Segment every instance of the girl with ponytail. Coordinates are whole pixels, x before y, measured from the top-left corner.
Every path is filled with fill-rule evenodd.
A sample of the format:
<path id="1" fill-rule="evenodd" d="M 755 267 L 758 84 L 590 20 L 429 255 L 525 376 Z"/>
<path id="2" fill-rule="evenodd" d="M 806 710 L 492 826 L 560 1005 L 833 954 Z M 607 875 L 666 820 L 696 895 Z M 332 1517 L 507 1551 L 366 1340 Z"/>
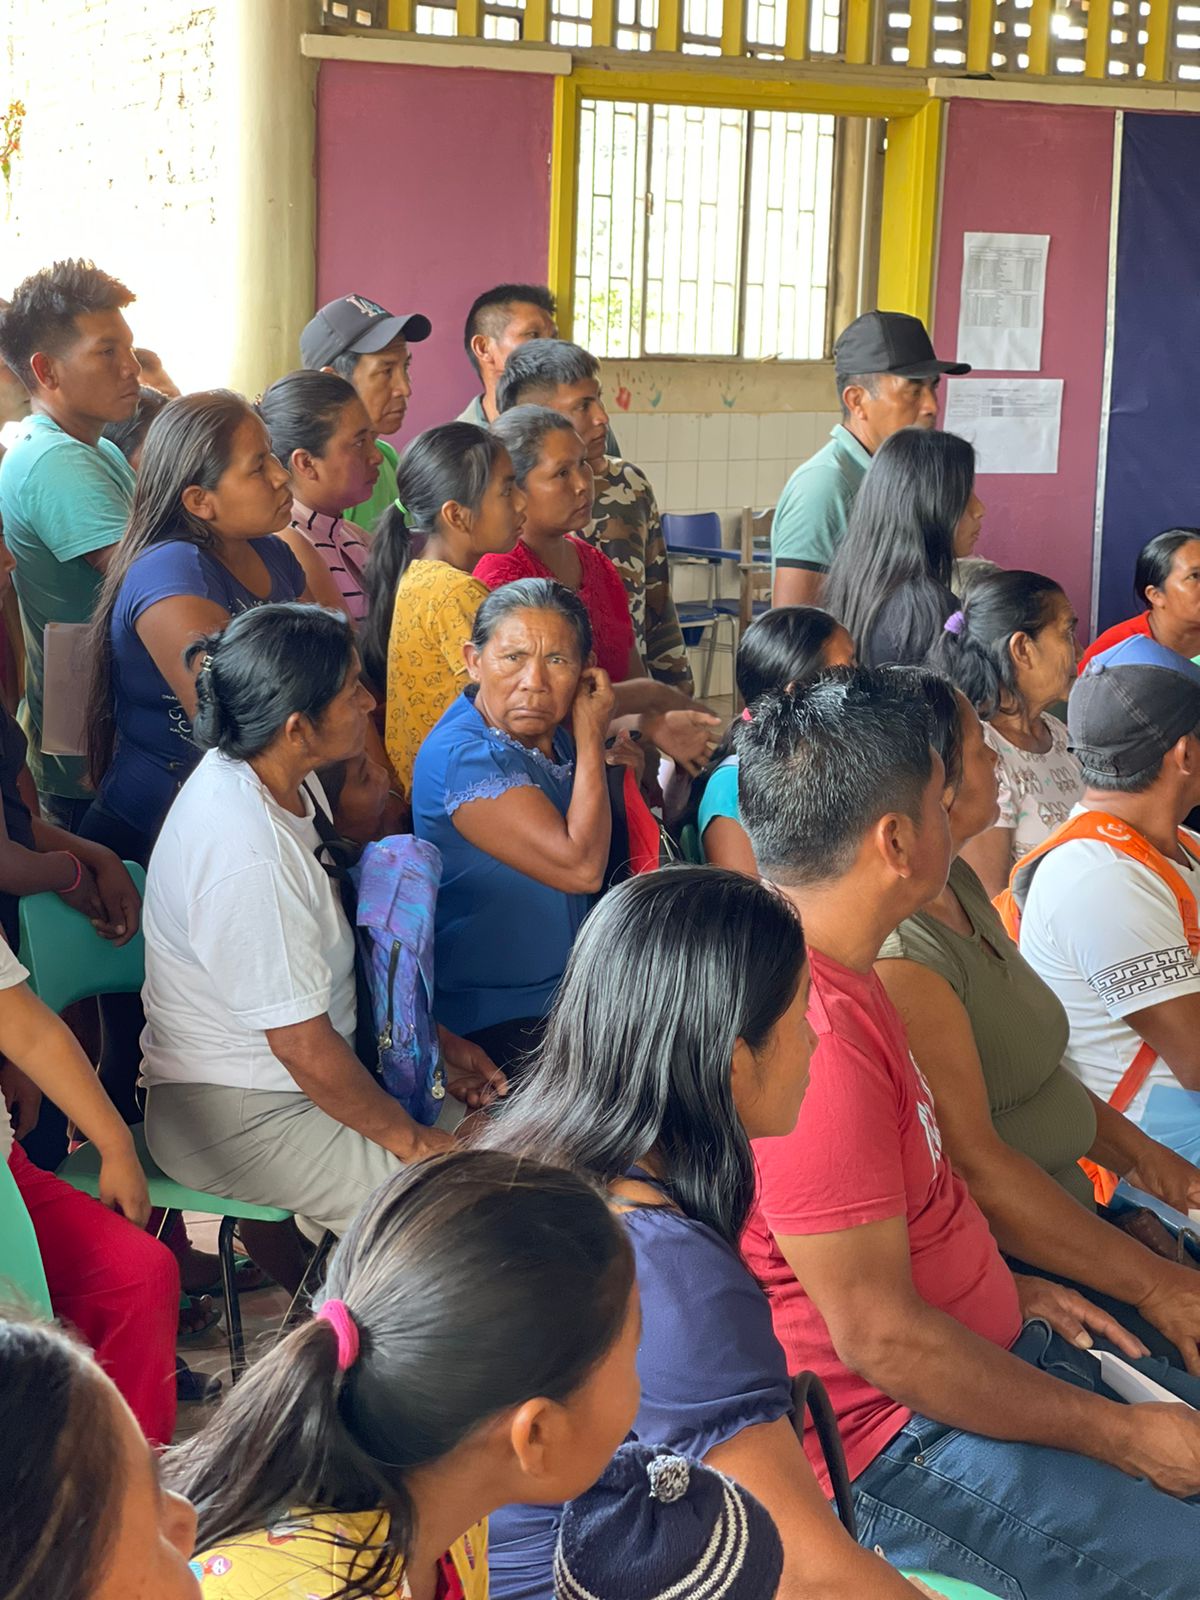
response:
<path id="1" fill-rule="evenodd" d="M 1067 748 L 1067 727 L 1047 709 L 1067 699 L 1076 670 L 1075 612 L 1056 581 L 1034 572 L 998 570 L 982 575 L 969 585 L 962 610 L 951 614 L 929 654 L 928 663 L 951 680 L 971 702 L 984 724 L 984 737 L 998 757 L 1000 808 L 998 822 L 965 845 L 961 853 L 993 898 L 1006 886 L 1012 866 L 1066 819 L 1083 793 L 1079 763 Z"/>
<path id="2" fill-rule="evenodd" d="M 525 496 L 517 486 L 508 450 L 490 433 L 469 423 L 455 422 L 425 430 L 407 449 L 397 465 L 398 503 L 385 512 L 376 528 L 365 576 L 368 611 L 359 635 L 365 676 L 386 693 L 385 742 L 389 759 L 404 791 L 411 790 L 413 762 L 425 737 L 468 682 L 463 647 L 471 635 L 475 614 L 489 590 L 471 575 L 482 556 L 511 551 L 523 526 Z"/>
<path id="3" fill-rule="evenodd" d="M 196 1506 L 205 1600 L 396 1597 L 426 1600 L 481 1600 L 488 1594 L 486 1516 L 503 1503 L 552 1504 L 579 1494 L 598 1477 L 633 1420 L 638 1400 L 636 1357 L 640 1323 L 632 1254 L 623 1226 L 591 1182 L 533 1160 L 460 1148 L 400 1173 L 372 1196 L 333 1257 L 318 1315 L 275 1346 L 233 1390 L 210 1426 L 167 1458 L 166 1478 Z"/>

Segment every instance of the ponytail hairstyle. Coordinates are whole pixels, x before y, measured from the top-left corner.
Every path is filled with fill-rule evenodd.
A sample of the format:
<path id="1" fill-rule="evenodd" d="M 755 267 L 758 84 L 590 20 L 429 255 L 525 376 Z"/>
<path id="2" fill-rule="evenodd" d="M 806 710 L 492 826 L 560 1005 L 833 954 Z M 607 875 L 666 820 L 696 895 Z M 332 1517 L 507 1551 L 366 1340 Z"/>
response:
<path id="1" fill-rule="evenodd" d="M 115 715 L 112 686 L 112 617 L 123 582 L 136 558 L 152 545 L 177 540 L 206 550 L 214 544 L 211 526 L 188 511 L 181 500 L 185 489 L 195 486 L 213 491 L 231 464 L 234 437 L 240 425 L 255 415 L 243 396 L 224 389 L 186 395 L 168 402 L 151 422 L 143 447 L 129 522 L 111 557 L 95 606 L 89 638 L 89 655 L 92 666 L 87 709 L 87 751 L 91 784 L 97 789 L 112 761 L 115 739 Z"/>
<path id="2" fill-rule="evenodd" d="M 735 662 L 735 677 L 739 696 L 747 708 L 767 691 L 810 682 L 824 669 L 824 650 L 841 625 L 835 617 L 819 607 L 798 605 L 770 609 L 750 624 L 738 644 Z M 679 827 L 695 823 L 704 792 L 713 774 L 733 752 L 738 718 L 733 719 L 711 756 L 704 772 L 694 781 Z"/>
<path id="3" fill-rule="evenodd" d="M 535 1397 L 566 1403 L 613 1348 L 624 1326 L 634 1281 L 632 1254 L 623 1225 L 588 1181 L 533 1160 L 462 1148 L 403 1168 L 369 1198 L 333 1256 L 325 1287 L 326 1298 L 342 1303 L 328 1322 L 319 1316 L 287 1336 L 248 1371 L 204 1431 L 170 1453 L 165 1466 L 169 1485 L 193 1501 L 199 1516 L 198 1550 L 265 1527 L 293 1507 L 350 1512 L 380 1510 L 391 1519 L 386 1535 L 377 1524 L 349 1564 L 356 1577 L 344 1596 L 391 1596 L 411 1545 L 416 1513 L 405 1481 L 410 1472 L 442 1460 L 483 1424 Z M 336 1327 L 343 1307 L 353 1325 L 349 1342 Z"/>
<path id="4" fill-rule="evenodd" d="M 14 1446 L 4 1455 L 10 1466 L 0 1471 L 0 1593 L 10 1600 L 89 1600 L 107 1564 L 119 1521 L 125 1482 L 121 1450 L 115 1436 L 116 1394 L 87 1351 L 51 1325 L 0 1319 L 0 1428 Z"/>
<path id="5" fill-rule="evenodd" d="M 1034 638 L 1053 621 L 1058 603 L 1065 598 L 1060 585 L 1048 577 L 1028 570 L 997 570 L 979 575 L 968 587 L 961 612 L 952 617 L 936 639 L 927 657 L 928 665 L 951 680 L 973 705 L 984 722 L 999 712 L 1011 713 L 1020 710 L 1022 701 L 1010 643 L 1018 633 Z"/>
<path id="6" fill-rule="evenodd" d="M 796 996 L 807 957 L 803 932 L 795 910 L 774 888 L 743 874 L 714 867 L 672 867 L 628 880 L 607 893 L 590 913 L 574 944 L 544 1038 L 517 1094 L 497 1108 L 483 1130 L 481 1144 L 562 1163 L 605 1183 L 624 1177 L 631 1166 L 653 1152 L 667 1193 L 685 1215 L 711 1227 L 736 1250 L 753 1201 L 756 1176 L 750 1143 L 735 1111 L 732 1089 L 732 1058 L 738 1039 L 759 1050 Z"/>
<path id="7" fill-rule="evenodd" d="M 270 436 L 272 451 L 292 477 L 291 456 L 298 449 L 319 458 L 323 456 L 345 407 L 359 397 L 350 382 L 334 373 L 302 369 L 281 377 L 269 386 L 255 407 Z"/>
<path id="8" fill-rule="evenodd" d="M 367 614 L 359 629 L 360 649 L 367 678 L 381 689 L 386 682 L 388 644 L 398 584 L 422 540 L 437 532 L 442 506 L 453 501 L 478 514 L 494 471 L 505 449 L 485 428 L 458 421 L 427 429 L 413 440 L 397 463 L 398 502 L 385 509 L 375 527 L 364 574 Z"/>
<path id="9" fill-rule="evenodd" d="M 898 596 L 903 608 L 895 627 L 903 660 L 912 663 L 924 658 L 945 618 L 945 595 L 953 572 L 955 531 L 973 492 L 976 456 L 972 444 L 952 434 L 909 426 L 888 437 L 879 448 L 855 498 L 846 533 L 835 553 L 823 594 L 823 602 L 851 633 L 867 666 L 878 664 L 870 659 L 872 633 L 885 603 Z"/>
<path id="10" fill-rule="evenodd" d="M 201 750 L 217 749 L 230 759 L 248 761 L 261 754 L 273 742 L 293 713 L 301 713 L 316 724 L 344 685 L 355 658 L 355 641 L 348 618 L 342 612 L 296 601 L 263 605 L 237 615 L 223 631 L 196 640 L 183 655 L 188 668 L 202 662 L 196 678 L 198 708 L 193 723 L 193 739 Z"/>

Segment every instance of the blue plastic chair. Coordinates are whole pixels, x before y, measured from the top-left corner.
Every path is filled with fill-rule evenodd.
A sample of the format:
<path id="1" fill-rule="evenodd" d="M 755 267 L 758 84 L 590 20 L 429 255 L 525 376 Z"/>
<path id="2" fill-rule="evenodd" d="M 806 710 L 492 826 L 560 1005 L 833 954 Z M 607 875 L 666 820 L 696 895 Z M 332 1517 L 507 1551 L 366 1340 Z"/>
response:
<path id="1" fill-rule="evenodd" d="M 144 976 L 144 939 L 141 929 L 121 948 L 100 936 L 85 917 L 53 893 L 40 893 L 20 899 L 21 960 L 30 973 L 30 988 L 58 1015 L 74 1002 L 97 995 L 140 992 Z M 226 1310 L 226 1325 L 232 1380 L 236 1381 L 245 1367 L 244 1338 L 236 1282 L 233 1242 L 235 1225 L 240 1220 L 282 1222 L 291 1219 L 290 1211 L 200 1192 L 179 1184 L 162 1172 L 147 1149 L 143 1125 L 132 1129 L 136 1151 L 146 1177 L 152 1206 L 165 1211 L 162 1233 L 170 1213 L 187 1211 L 219 1216 L 218 1251 Z M 98 1197 L 100 1160 L 96 1147 L 86 1143 L 70 1154 L 57 1170 L 57 1175 L 74 1188 Z M 136 862 L 125 863 L 141 896 L 145 883 L 145 871 Z"/>
<path id="2" fill-rule="evenodd" d="M 724 548 L 720 516 L 715 512 L 693 513 L 664 513 L 661 520 L 670 563 L 674 565 L 704 566 L 707 572 L 707 592 L 704 600 L 676 602 L 676 610 L 686 646 L 690 649 L 699 646 L 707 632 L 708 640 L 701 690 L 701 699 L 709 693 L 714 656 L 717 649 L 727 650 L 732 659 L 736 649 L 738 603 L 717 599 L 718 574 L 723 563 L 738 560 L 738 552 Z M 728 642 L 719 642 L 718 631 L 723 622 L 731 623 Z"/>

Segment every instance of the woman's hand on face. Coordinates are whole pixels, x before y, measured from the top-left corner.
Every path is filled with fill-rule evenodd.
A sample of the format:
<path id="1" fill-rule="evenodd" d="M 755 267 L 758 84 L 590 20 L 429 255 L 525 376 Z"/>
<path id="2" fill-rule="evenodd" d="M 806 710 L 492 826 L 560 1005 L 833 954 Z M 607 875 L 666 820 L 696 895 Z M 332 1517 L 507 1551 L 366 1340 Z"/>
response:
<path id="1" fill-rule="evenodd" d="M 586 738 L 593 737 L 602 740 L 612 716 L 614 697 L 610 678 L 602 669 L 592 666 L 583 668 L 575 695 L 572 708 L 572 731 L 577 746 Z"/>
<path id="2" fill-rule="evenodd" d="M 702 772 L 712 751 L 719 739 L 720 719 L 713 714 L 694 707 L 687 709 L 675 710 L 642 719 L 643 731 L 662 751 L 693 778 Z"/>

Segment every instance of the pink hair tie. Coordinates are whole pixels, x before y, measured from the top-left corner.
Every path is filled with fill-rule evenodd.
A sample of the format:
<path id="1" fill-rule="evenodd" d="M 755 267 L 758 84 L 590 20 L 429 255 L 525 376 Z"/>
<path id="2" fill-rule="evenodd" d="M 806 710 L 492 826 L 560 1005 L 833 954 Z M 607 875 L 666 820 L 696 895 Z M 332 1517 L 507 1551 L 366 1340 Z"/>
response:
<path id="1" fill-rule="evenodd" d="M 748 722 L 752 722 L 752 714 L 750 709 L 747 705 L 741 714 L 741 720 Z"/>
<path id="2" fill-rule="evenodd" d="M 334 1329 L 337 1339 L 337 1367 L 339 1372 L 345 1372 L 355 1363 L 359 1353 L 359 1333 L 349 1310 L 341 1299 L 327 1299 L 317 1313 L 318 1319 L 327 1321 Z"/>

